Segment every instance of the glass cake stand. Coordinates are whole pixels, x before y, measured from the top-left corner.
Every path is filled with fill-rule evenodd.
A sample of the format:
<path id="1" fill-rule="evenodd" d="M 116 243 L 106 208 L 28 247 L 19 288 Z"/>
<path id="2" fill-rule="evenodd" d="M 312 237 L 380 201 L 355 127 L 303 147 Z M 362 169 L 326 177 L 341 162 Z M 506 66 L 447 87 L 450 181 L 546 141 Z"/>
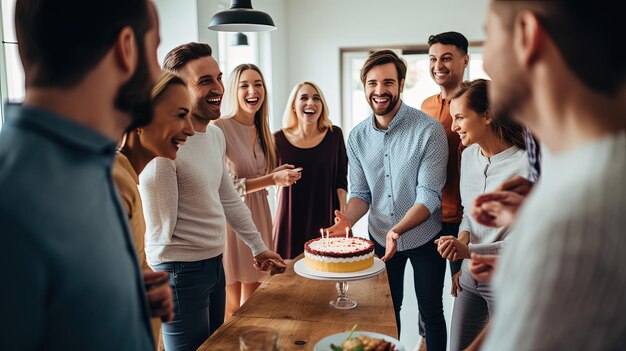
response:
<path id="1" fill-rule="evenodd" d="M 374 257 L 374 264 L 370 267 L 364 270 L 353 272 L 340 273 L 328 272 L 324 272 L 311 269 L 305 265 L 304 259 L 301 259 L 294 264 L 294 271 L 299 275 L 308 279 L 332 281 L 336 281 L 337 298 L 329 302 L 329 305 L 334 308 L 343 310 L 355 308 L 358 304 L 356 301 L 347 296 L 349 288 L 348 281 L 353 281 L 366 279 L 377 276 L 385 270 L 385 265 L 383 261 L 376 257 Z"/>

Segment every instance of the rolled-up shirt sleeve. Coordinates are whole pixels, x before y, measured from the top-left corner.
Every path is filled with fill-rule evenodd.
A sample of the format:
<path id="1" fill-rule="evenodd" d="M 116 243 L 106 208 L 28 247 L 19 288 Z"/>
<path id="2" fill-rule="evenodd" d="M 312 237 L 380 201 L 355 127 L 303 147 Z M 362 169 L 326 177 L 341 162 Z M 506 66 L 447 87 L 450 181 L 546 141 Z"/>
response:
<path id="1" fill-rule="evenodd" d="M 442 189 L 446 180 L 446 171 L 448 155 L 448 146 L 445 133 L 441 125 L 432 125 L 432 131 L 428 136 L 425 144 L 423 157 L 419 165 L 418 172 L 418 180 L 416 188 L 416 195 L 414 204 L 421 204 L 425 206 L 431 214 L 441 208 Z"/>
<path id="2" fill-rule="evenodd" d="M 372 200 L 371 190 L 370 189 L 362 166 L 360 160 L 357 156 L 355 146 L 356 141 L 352 134 L 349 137 L 347 150 L 349 167 L 350 191 L 349 199 L 356 198 L 360 199 L 368 204 L 371 204 Z"/>

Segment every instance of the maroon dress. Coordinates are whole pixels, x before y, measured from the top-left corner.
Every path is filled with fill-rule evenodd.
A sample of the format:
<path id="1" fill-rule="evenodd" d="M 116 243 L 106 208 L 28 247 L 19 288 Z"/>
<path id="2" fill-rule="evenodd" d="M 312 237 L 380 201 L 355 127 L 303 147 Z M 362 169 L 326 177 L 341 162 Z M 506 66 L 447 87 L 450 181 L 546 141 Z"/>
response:
<path id="1" fill-rule="evenodd" d="M 303 168 L 301 178 L 293 186 L 280 188 L 278 205 L 273 228 L 274 248 L 282 257 L 291 259 L 304 252 L 304 243 L 309 240 L 320 236 L 319 229 L 331 226 L 334 222 L 334 210 L 339 210 L 338 188 L 347 189 L 347 174 L 348 164 L 345 145 L 342 132 L 339 127 L 333 126 L 332 131 L 328 131 L 322 141 L 314 147 L 305 149 L 296 147 L 289 142 L 282 130 L 275 133 L 276 146 L 279 165 L 288 163 Z"/>

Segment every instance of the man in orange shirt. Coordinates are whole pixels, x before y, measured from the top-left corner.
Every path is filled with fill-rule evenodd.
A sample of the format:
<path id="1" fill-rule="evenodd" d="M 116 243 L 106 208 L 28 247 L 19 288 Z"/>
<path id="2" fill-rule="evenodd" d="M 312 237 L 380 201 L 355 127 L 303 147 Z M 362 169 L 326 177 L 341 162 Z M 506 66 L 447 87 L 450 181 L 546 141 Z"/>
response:
<path id="1" fill-rule="evenodd" d="M 431 35 L 428 40 L 429 48 L 430 74 L 432 78 L 440 87 L 440 93 L 425 99 L 420 109 L 440 122 L 443 126 L 448 140 L 449 154 L 447 168 L 447 179 L 442 192 L 442 235 L 450 235 L 457 236 L 462 216 L 463 209 L 461 205 L 459 186 L 459 163 L 462 147 L 458 134 L 451 130 L 452 119 L 449 108 L 451 96 L 459 87 L 463 79 L 465 69 L 469 63 L 468 48 L 468 41 L 465 36 L 457 32 L 446 32 L 435 35 Z M 451 274 L 453 278 L 451 295 L 455 296 L 458 288 L 458 278 L 462 260 L 450 262 Z M 424 336 L 423 324 L 420 319 L 420 335 Z M 425 345 L 423 341 L 419 350 L 425 350 Z"/>

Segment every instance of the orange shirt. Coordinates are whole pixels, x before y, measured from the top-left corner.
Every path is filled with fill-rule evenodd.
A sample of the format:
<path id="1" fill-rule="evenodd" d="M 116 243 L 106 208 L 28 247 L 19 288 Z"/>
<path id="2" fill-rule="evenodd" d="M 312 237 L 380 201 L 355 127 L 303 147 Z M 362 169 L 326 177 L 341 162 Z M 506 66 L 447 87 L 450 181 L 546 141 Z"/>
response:
<path id="1" fill-rule="evenodd" d="M 460 179 L 459 166 L 460 154 L 462 150 L 459 135 L 451 130 L 452 120 L 450 113 L 450 99 L 442 100 L 441 94 L 437 94 L 426 99 L 422 102 L 421 110 L 431 116 L 443 125 L 448 140 L 449 154 L 447 168 L 447 179 L 442 192 L 442 221 L 450 223 L 460 223 L 462 218 L 462 213 L 463 209 L 461 203 L 459 185 Z"/>

